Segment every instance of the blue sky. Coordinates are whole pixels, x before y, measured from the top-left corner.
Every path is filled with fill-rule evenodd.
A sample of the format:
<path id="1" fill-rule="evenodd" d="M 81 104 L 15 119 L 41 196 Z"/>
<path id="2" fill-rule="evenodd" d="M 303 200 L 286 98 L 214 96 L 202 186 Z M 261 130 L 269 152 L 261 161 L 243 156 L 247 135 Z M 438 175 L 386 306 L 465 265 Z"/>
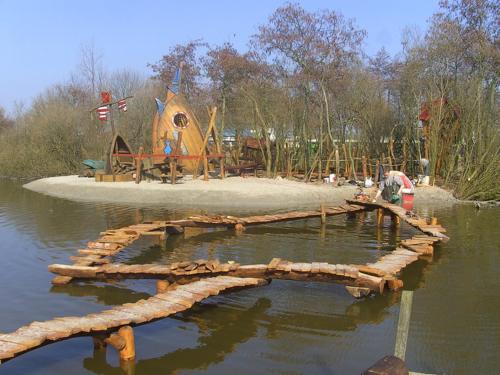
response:
<path id="1" fill-rule="evenodd" d="M 83 1 L 45 0 L 0 0 L 0 105 L 12 112 L 16 101 L 29 105 L 32 98 L 51 85 L 66 81 L 78 65 L 82 45 L 93 43 L 96 49 L 102 56 L 107 69 L 132 69 L 147 75 L 152 74 L 146 64 L 157 62 L 170 46 L 200 38 L 213 45 L 229 41 L 243 52 L 250 37 L 284 1 L 270 0 L 225 0 L 133 1 L 129 0 Z M 405 26 L 419 27 L 423 32 L 426 28 L 427 21 L 438 8 L 438 0 L 405 1 L 401 0 L 305 0 L 298 2 L 307 10 L 330 9 L 339 11 L 347 17 L 355 19 L 358 27 L 365 29 L 368 33 L 364 48 L 369 55 L 384 46 L 392 55 L 400 51 L 401 33 Z"/>

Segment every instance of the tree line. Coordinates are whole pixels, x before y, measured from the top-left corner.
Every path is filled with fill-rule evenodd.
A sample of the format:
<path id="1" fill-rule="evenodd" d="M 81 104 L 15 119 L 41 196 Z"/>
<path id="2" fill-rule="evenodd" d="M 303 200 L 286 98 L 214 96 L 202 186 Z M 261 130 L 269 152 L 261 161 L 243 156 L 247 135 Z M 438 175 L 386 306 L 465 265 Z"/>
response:
<path id="1" fill-rule="evenodd" d="M 82 62 L 69 82 L 52 87 L 38 97 L 29 109 L 20 111 L 11 119 L 0 113 L 0 174 L 12 176 L 44 176 L 76 172 L 85 158 L 101 159 L 108 145 L 110 134 L 88 111 L 97 104 L 99 90 L 110 90 L 115 97 L 134 95 L 126 114 L 117 113 L 119 130 L 136 150 L 140 144 L 149 149 L 152 116 L 155 110 L 153 98 L 165 96 L 165 86 L 170 84 L 175 69 L 183 62 L 182 91 L 193 106 L 202 124 L 207 122 L 206 106 L 217 105 L 219 134 L 229 129 L 239 136 L 250 130 L 261 140 L 259 152 L 269 178 L 283 171 L 300 171 L 306 180 L 335 170 L 334 154 L 344 162 L 342 171 L 348 177 L 359 177 L 360 159 L 367 156 L 373 168 L 376 159 L 388 167 L 405 169 L 411 176 L 420 172 L 419 159 L 428 156 L 431 176 L 439 183 L 454 189 L 456 196 L 465 199 L 498 199 L 500 191 L 498 180 L 500 149 L 498 118 L 499 36 L 499 4 L 492 0 L 441 0 L 439 11 L 430 18 L 428 28 L 423 34 L 407 28 L 402 35 L 402 53 L 391 57 L 383 48 L 373 56 L 367 56 L 362 47 L 367 34 L 351 20 L 332 10 L 308 11 L 297 4 L 288 3 L 278 8 L 250 39 L 247 51 L 239 51 L 230 43 L 213 45 L 197 40 L 171 47 L 160 60 L 149 65 L 153 73 L 152 77 L 143 77 L 130 71 L 106 72 L 100 57 L 91 46 L 82 49 Z"/>

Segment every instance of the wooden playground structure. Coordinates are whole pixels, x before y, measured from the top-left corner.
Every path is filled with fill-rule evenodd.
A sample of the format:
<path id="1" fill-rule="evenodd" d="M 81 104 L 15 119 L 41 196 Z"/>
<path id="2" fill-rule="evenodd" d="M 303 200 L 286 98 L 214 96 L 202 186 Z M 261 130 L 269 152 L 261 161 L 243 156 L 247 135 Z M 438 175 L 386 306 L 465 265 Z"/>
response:
<path id="1" fill-rule="evenodd" d="M 132 278 L 141 279 L 155 279 L 157 293 L 149 298 L 81 317 L 61 317 L 43 322 L 33 322 L 11 333 L 0 334 L 0 362 L 6 361 L 44 345 L 78 336 L 92 336 L 95 350 L 111 346 L 117 350 L 123 362 L 135 359 L 135 345 L 132 327 L 155 321 L 189 309 L 197 302 L 220 293 L 251 287 L 267 285 L 273 279 L 341 283 L 354 298 L 362 298 L 374 293 L 382 293 L 401 290 L 404 282 L 398 277 L 403 269 L 419 259 L 432 259 L 435 243 L 449 239 L 435 218 L 425 219 L 409 213 L 398 206 L 386 203 L 371 203 L 350 199 L 347 204 L 336 207 L 321 206 L 319 210 L 298 211 L 279 214 L 243 217 L 227 216 L 192 216 L 182 220 L 146 222 L 103 232 L 98 239 L 87 244 L 87 248 L 78 250 L 79 255 L 72 257 L 74 265 L 54 264 L 49 266 L 49 271 L 58 275 L 52 280 L 55 285 L 67 284 L 74 280 L 105 280 Z M 327 217 L 341 214 L 356 215 L 367 210 L 377 210 L 377 224 L 382 225 L 385 216 L 390 216 L 394 226 L 399 226 L 403 221 L 417 229 L 422 233 L 402 241 L 395 250 L 372 263 L 362 264 L 331 264 L 322 262 L 300 263 L 274 258 L 267 264 L 241 265 L 231 261 L 222 264 L 217 260 L 198 260 L 166 264 L 145 264 L 129 265 L 112 262 L 112 257 L 142 236 L 155 236 L 180 235 L 188 228 L 223 228 L 240 232 L 248 226 L 304 219 L 319 218 L 324 224 Z"/>

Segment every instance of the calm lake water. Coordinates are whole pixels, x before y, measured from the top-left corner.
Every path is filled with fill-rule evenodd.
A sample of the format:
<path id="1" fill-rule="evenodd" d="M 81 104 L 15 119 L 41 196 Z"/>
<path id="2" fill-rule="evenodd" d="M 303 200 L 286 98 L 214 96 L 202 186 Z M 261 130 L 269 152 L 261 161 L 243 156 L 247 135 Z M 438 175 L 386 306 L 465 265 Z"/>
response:
<path id="1" fill-rule="evenodd" d="M 358 374 L 381 357 L 394 351 L 400 293 L 390 293 L 358 301 L 354 300 L 338 284 L 273 281 L 269 286 L 213 297 L 190 311 L 135 329 L 137 355 L 135 374 L 194 374 Z M 419 261 L 409 267 L 402 276 L 406 290 L 414 290 L 412 315 L 406 358 L 412 371 L 439 374 L 500 374 L 500 304 L 499 295 L 500 237 L 498 227 L 499 208 L 477 209 L 469 205 L 457 205 L 450 207 L 416 207 L 420 213 L 437 216 L 452 240 L 437 246 L 433 262 Z M 154 294 L 154 280 L 121 281 L 110 284 L 90 282 L 53 287 L 47 265 L 54 263 L 64 263 L 90 240 L 96 239 L 101 231 L 151 219 L 181 218 L 195 212 L 101 204 L 78 203 L 45 196 L 23 189 L 18 183 L 0 180 L 0 283 L 1 287 L 0 332 L 9 332 L 32 321 L 100 311 L 114 305 L 136 301 Z M 363 218 L 330 217 L 323 228 L 317 219 L 253 227 L 240 236 L 230 232 L 210 232 L 187 238 L 171 237 L 161 244 L 151 237 L 137 242 L 117 256 L 119 261 L 130 263 L 164 263 L 202 258 L 217 258 L 223 261 L 234 260 L 243 264 L 266 263 L 273 257 L 306 262 L 365 263 L 390 252 L 401 238 L 406 238 L 417 232 L 403 223 L 399 233 L 392 231 L 389 220 L 381 230 L 374 226 L 374 211 Z M 92 341 L 88 336 L 48 345 L 1 365 L 0 374 L 122 374 L 116 352 L 109 348 L 106 358 L 93 355 Z"/>

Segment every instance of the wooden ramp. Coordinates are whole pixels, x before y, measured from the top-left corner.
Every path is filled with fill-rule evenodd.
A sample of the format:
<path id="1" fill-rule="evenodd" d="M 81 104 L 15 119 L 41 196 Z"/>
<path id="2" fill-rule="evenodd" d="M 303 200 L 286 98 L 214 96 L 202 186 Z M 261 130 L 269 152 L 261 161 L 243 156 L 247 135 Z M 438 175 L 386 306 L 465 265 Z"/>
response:
<path id="1" fill-rule="evenodd" d="M 135 303 L 130 303 L 97 313 L 91 314 L 81 317 L 64 317 L 42 322 L 34 322 L 20 328 L 14 332 L 0 335 L 0 363 L 41 346 L 76 336 L 91 335 L 117 330 L 121 327 L 139 325 L 170 316 L 179 312 L 188 310 L 193 304 L 211 296 L 217 295 L 222 292 L 242 288 L 260 286 L 268 284 L 265 279 L 251 278 L 242 278 L 223 276 L 219 276 L 183 285 L 177 286 L 173 289 L 156 295 L 145 300 L 141 300 Z"/>
<path id="2" fill-rule="evenodd" d="M 142 236 L 151 235 L 163 235 L 167 233 L 182 233 L 184 227 L 213 228 L 220 227 L 240 230 L 247 226 L 319 217 L 331 216 L 361 211 L 367 209 L 361 205 L 347 204 L 336 207 L 322 207 L 318 210 L 296 211 L 286 213 L 245 217 L 214 215 L 208 216 L 198 215 L 189 217 L 183 220 L 165 221 L 151 221 L 116 229 L 111 229 L 101 233 L 101 237 L 94 241 L 88 242 L 87 248 L 78 250 L 79 255 L 69 258 L 78 266 L 89 266 L 110 263 L 110 256 L 115 255 L 127 246 L 131 244 Z M 72 278 L 68 276 L 57 276 L 51 282 L 56 285 L 63 285 L 71 282 Z"/>

